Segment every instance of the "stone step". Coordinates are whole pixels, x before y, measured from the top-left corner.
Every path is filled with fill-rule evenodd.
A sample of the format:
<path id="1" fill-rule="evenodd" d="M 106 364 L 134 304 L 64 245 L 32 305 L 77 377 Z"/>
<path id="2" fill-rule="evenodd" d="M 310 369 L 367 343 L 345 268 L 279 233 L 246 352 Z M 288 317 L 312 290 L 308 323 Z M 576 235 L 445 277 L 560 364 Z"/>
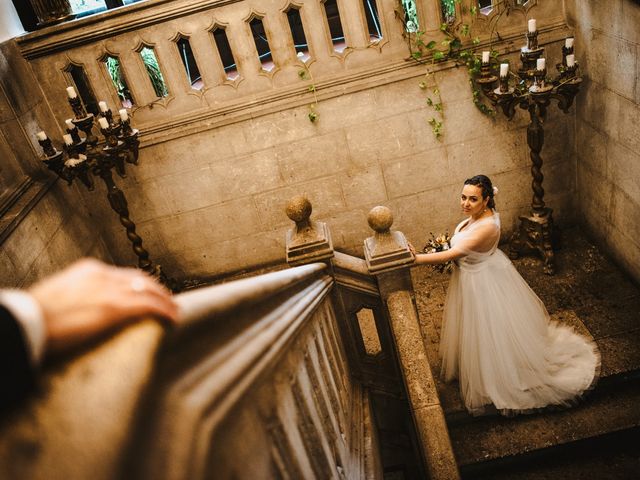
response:
<path id="1" fill-rule="evenodd" d="M 625 375 L 613 376 L 598 388 L 591 392 L 582 404 L 570 409 L 507 418 L 499 416 L 476 417 L 473 421 L 454 423 L 449 425 L 452 442 L 458 463 L 462 472 L 478 471 L 496 464 L 517 460 L 517 457 L 586 439 L 640 427 L 640 374 L 632 372 Z"/>
<path id="2" fill-rule="evenodd" d="M 619 480 L 636 479 L 640 470 L 640 428 L 632 428 L 544 449 L 520 455 L 511 459 L 505 459 L 467 466 L 461 471 L 463 480 L 556 480 L 606 480 L 615 479 Z"/>

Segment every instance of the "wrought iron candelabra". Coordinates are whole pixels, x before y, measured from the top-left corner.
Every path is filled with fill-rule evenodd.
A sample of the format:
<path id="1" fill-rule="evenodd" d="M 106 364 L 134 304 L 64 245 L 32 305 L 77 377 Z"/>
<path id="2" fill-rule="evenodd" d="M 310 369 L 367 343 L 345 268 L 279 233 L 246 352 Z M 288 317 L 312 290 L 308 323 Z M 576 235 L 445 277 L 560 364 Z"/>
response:
<path id="1" fill-rule="evenodd" d="M 535 20 L 529 20 L 529 31 L 527 35 L 527 44 L 520 52 L 521 66 L 514 77 L 516 81 L 510 82 L 509 65 L 505 63 L 500 65 L 500 76 L 492 74 L 488 51 L 484 52 L 480 75 L 476 80 L 485 96 L 510 119 L 514 116 L 516 107 L 528 111 L 530 120 L 527 130 L 527 142 L 530 149 L 533 197 L 530 216 L 520 216 L 520 227 L 513 235 L 509 248 L 509 255 L 513 260 L 526 251 L 538 251 L 544 259 L 544 272 L 551 275 L 555 273 L 554 247 L 557 243 L 557 236 L 553 226 L 552 209 L 545 205 L 544 196 L 541 152 L 544 141 L 543 121 L 552 100 L 557 100 L 559 108 L 567 114 L 583 80 L 578 76 L 578 66 L 573 53 L 573 38 L 567 38 L 562 49 L 562 63 L 555 66 L 559 74 L 554 78 L 548 78 L 543 48 L 538 45 L 538 33 L 535 26 Z"/>
<path id="2" fill-rule="evenodd" d="M 43 163 L 70 185 L 77 178 L 90 191 L 95 190 L 94 175 L 99 176 L 105 183 L 107 190 L 107 197 L 112 208 L 119 216 L 120 223 L 125 227 L 127 236 L 138 259 L 139 268 L 154 276 L 171 288 L 173 283 L 163 273 L 160 265 L 154 264 L 149 257 L 149 252 L 142 246 L 143 240 L 136 232 L 136 226 L 129 216 L 128 204 L 124 193 L 116 186 L 112 174 L 112 168 L 122 178 L 126 178 L 125 167 L 126 163 L 138 165 L 139 131 L 131 127 L 129 118 L 126 110 L 119 110 L 120 118 L 117 122 L 105 102 L 100 102 L 100 115 L 98 119 L 98 126 L 104 138 L 103 146 L 93 132 L 95 116 L 87 111 L 72 86 L 66 89 L 75 118 L 66 120 L 67 134 L 63 135 L 64 143 L 61 151 L 57 150 L 43 131 L 36 134 L 44 152 Z"/>

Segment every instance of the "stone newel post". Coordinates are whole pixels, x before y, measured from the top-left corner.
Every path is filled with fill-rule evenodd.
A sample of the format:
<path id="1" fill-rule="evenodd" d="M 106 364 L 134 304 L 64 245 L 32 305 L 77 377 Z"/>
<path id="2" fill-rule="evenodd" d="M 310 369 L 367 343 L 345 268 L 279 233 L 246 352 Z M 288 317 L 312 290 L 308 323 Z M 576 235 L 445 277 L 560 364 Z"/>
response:
<path id="1" fill-rule="evenodd" d="M 286 237 L 286 260 L 289 265 L 294 266 L 330 260 L 334 255 L 333 247 L 329 231 L 325 223 L 310 221 L 312 209 L 311 203 L 305 196 L 296 196 L 289 200 L 286 209 L 287 216 L 296 223 L 296 227 L 289 230 Z"/>
<path id="2" fill-rule="evenodd" d="M 368 217 L 368 223 L 375 232 L 374 236 L 365 240 L 364 249 L 367 266 L 371 274 L 376 275 L 381 295 L 387 308 L 392 331 L 413 416 L 430 479 L 435 480 L 451 480 L 459 478 L 459 475 L 442 409 L 429 363 L 418 320 L 418 315 L 413 299 L 413 289 L 409 269 L 416 259 L 409 249 L 405 236 L 399 231 L 389 231 L 394 219 L 391 212 L 387 207 L 378 206 L 371 210 Z"/>

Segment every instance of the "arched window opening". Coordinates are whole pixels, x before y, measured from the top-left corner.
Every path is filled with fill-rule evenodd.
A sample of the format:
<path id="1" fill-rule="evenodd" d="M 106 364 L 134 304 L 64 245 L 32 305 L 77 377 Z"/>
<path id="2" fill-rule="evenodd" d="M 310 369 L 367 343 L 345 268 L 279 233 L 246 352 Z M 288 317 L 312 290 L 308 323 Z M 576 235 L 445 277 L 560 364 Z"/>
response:
<path id="1" fill-rule="evenodd" d="M 239 75 L 236 63 L 226 33 L 225 29 L 221 27 L 218 27 L 211 31 L 217 48 L 226 75 L 229 80 L 235 80 Z"/>
<path id="2" fill-rule="evenodd" d="M 325 0 L 324 5 L 325 13 L 329 28 L 332 43 L 335 51 L 339 53 L 343 52 L 347 46 L 341 22 L 338 6 L 336 0 Z"/>
<path id="3" fill-rule="evenodd" d="M 373 42 L 378 41 L 383 38 L 381 26 L 376 0 L 363 0 L 363 4 L 366 18 L 370 41 Z"/>
<path id="4" fill-rule="evenodd" d="M 493 9 L 492 0 L 479 0 L 478 3 L 480 13 L 484 15 L 488 15 L 492 10 Z"/>
<path id="5" fill-rule="evenodd" d="M 117 56 L 108 56 L 103 59 L 107 73 L 109 76 L 123 107 L 126 108 L 131 108 L 135 103 L 119 59 Z"/>
<path id="6" fill-rule="evenodd" d="M 90 84 L 84 68 L 78 65 L 72 64 L 66 69 L 72 78 L 79 96 L 86 108 L 87 112 L 97 115 L 99 111 L 97 101 Z"/>
<path id="7" fill-rule="evenodd" d="M 270 48 L 262 20 L 261 18 L 255 17 L 250 22 L 250 26 L 256 48 L 263 71 L 264 70 L 268 72 L 274 68 L 274 63 L 272 57 Z"/>
<path id="8" fill-rule="evenodd" d="M 176 42 L 177 47 L 183 64 L 188 81 L 192 88 L 196 90 L 201 90 L 204 86 L 197 63 L 190 44 L 188 37 L 181 37 Z"/>
<path id="9" fill-rule="evenodd" d="M 406 32 L 411 33 L 416 33 L 420 29 L 417 8 L 415 0 L 400 0 L 405 14 L 404 20 L 405 28 Z"/>
<path id="10" fill-rule="evenodd" d="M 139 52 L 155 93 L 157 97 L 161 98 L 167 96 L 169 92 L 166 84 L 158 61 L 153 48 L 154 47 L 144 46 Z"/>
<path id="11" fill-rule="evenodd" d="M 303 61 L 307 61 L 310 57 L 309 50 L 303 25 L 299 9 L 293 6 L 286 12 L 296 53 Z"/>
<path id="12" fill-rule="evenodd" d="M 455 10 L 455 6 L 456 0 L 440 0 L 441 7 L 442 19 L 444 23 L 450 24 L 454 23 L 456 18 Z"/>

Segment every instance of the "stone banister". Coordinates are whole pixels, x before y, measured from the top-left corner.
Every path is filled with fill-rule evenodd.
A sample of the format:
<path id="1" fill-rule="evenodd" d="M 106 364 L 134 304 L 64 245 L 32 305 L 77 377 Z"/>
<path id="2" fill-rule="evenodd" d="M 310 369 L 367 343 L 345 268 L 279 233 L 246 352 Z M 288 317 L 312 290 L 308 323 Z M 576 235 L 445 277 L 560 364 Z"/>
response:
<path id="1" fill-rule="evenodd" d="M 415 257 L 409 249 L 405 236 L 401 232 L 389 230 L 393 223 L 393 215 L 387 207 L 377 206 L 370 211 L 368 221 L 375 234 L 365 240 L 364 250 L 369 271 L 376 276 L 381 295 L 385 303 L 398 356 L 418 435 L 422 453 L 431 480 L 450 480 L 460 478 L 442 408 L 429 362 L 418 319 L 409 267 L 414 263 Z"/>
<path id="2" fill-rule="evenodd" d="M 181 323 L 168 331 L 152 320 L 137 323 L 98 345 L 67 360 L 46 366 L 41 377 L 41 388 L 0 425 L 0 478 L 23 479 L 52 478 L 105 480 L 123 478 L 163 480 L 214 478 L 270 478 L 375 479 L 382 478 L 369 398 L 362 386 L 352 380 L 346 360 L 345 347 L 330 294 L 334 284 L 326 264 L 316 263 L 176 295 L 181 314 Z"/>

